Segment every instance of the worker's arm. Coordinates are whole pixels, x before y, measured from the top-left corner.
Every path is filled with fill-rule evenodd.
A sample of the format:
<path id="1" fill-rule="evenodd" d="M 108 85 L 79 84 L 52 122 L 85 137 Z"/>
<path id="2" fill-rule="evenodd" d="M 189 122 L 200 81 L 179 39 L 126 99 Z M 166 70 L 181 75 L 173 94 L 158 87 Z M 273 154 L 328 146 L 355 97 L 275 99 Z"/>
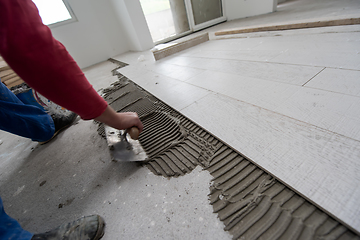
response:
<path id="1" fill-rule="evenodd" d="M 49 28 L 43 24 L 35 4 L 30 0 L 0 0 L 0 53 L 4 59 L 15 72 L 29 85 L 47 98 L 61 106 L 78 114 L 84 119 L 97 119 L 106 123 L 115 128 L 122 128 L 132 123 L 141 130 L 143 126 L 139 124 L 139 120 L 135 121 L 127 115 L 116 113 L 111 109 L 103 98 L 101 98 L 88 81 L 82 71 L 63 45 L 53 37 Z"/>
<path id="2" fill-rule="evenodd" d="M 133 112 L 118 113 L 113 110 L 109 105 L 104 112 L 103 114 L 96 118 L 94 119 L 96 120 L 104 123 L 114 128 L 119 129 L 128 129 L 134 126 L 136 126 L 139 130 L 140 133 L 143 129 L 143 125 L 140 120 L 137 114 Z"/>

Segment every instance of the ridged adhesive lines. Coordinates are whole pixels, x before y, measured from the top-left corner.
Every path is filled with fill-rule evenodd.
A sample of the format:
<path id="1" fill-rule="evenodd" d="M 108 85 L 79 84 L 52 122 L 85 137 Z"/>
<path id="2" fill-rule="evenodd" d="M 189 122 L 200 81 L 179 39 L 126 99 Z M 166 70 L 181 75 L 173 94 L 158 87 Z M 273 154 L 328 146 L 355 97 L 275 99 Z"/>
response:
<path id="1" fill-rule="evenodd" d="M 118 111 L 136 111 L 144 124 L 144 130 L 138 139 L 150 158 L 145 164 L 154 174 L 168 177 L 185 175 L 194 169 L 197 165 L 201 166 L 213 176 L 209 197 L 210 203 L 227 230 L 233 235 L 234 239 L 282 239 L 286 240 L 293 239 L 356 239 L 360 240 L 359 236 L 355 234 L 325 213 L 255 165 L 248 159 L 227 146 L 218 139 L 129 80 L 119 73 L 115 73 L 120 80 L 104 91 L 104 98 Z M 101 133 L 101 124 L 98 131 Z"/>

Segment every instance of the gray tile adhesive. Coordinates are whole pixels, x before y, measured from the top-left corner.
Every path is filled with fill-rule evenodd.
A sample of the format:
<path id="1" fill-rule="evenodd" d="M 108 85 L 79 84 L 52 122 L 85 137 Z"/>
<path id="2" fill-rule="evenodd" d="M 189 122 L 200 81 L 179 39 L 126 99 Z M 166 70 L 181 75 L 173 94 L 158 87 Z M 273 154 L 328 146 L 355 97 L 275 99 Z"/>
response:
<path id="1" fill-rule="evenodd" d="M 218 217 L 225 224 L 225 230 L 230 232 L 234 239 L 281 239 L 285 240 L 306 239 L 360 239 L 358 235 L 283 184 L 274 177 L 257 166 L 240 153 L 231 148 L 211 134 L 134 83 L 123 75 L 119 74 L 116 70 L 127 65 L 114 59 L 108 59 L 119 66 L 112 73 L 118 76 L 119 80 L 103 91 L 103 96 L 112 107 L 119 112 L 136 111 L 144 124 L 144 130 L 138 139 L 148 155 L 150 160 L 142 164 L 155 174 L 166 177 L 175 177 L 182 176 L 190 172 L 199 165 L 213 176 L 212 183 L 210 187 L 209 201 Z M 103 125 L 99 124 L 98 133 L 105 137 Z"/>

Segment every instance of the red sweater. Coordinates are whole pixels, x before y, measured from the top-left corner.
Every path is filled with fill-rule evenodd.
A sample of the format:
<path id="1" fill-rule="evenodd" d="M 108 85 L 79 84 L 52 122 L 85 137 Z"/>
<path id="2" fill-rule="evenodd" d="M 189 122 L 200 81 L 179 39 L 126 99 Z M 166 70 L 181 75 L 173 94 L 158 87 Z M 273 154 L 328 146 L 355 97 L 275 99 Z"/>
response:
<path id="1" fill-rule="evenodd" d="M 30 0 L 0 0 L 0 54 L 8 64 L 27 84 L 47 98 L 61 106 L 78 114 L 84 119 L 92 119 L 98 117 L 105 111 L 107 104 L 92 87 L 77 64 L 60 42 L 53 38 L 52 34 L 49 28 L 43 24 L 38 12 L 37 6 Z"/>

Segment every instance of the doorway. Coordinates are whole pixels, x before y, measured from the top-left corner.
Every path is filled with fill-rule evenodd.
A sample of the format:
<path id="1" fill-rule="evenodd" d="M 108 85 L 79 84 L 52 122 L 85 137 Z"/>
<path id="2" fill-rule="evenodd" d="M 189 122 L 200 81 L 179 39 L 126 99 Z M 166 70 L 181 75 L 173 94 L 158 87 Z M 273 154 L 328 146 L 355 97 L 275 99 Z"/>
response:
<path id="1" fill-rule="evenodd" d="M 221 22 L 226 21 L 223 11 L 223 4 L 222 0 L 206 0 L 208 1 L 200 0 L 140 0 L 141 5 L 154 43 L 157 44 L 166 42 L 186 35 L 191 33 Z"/>

